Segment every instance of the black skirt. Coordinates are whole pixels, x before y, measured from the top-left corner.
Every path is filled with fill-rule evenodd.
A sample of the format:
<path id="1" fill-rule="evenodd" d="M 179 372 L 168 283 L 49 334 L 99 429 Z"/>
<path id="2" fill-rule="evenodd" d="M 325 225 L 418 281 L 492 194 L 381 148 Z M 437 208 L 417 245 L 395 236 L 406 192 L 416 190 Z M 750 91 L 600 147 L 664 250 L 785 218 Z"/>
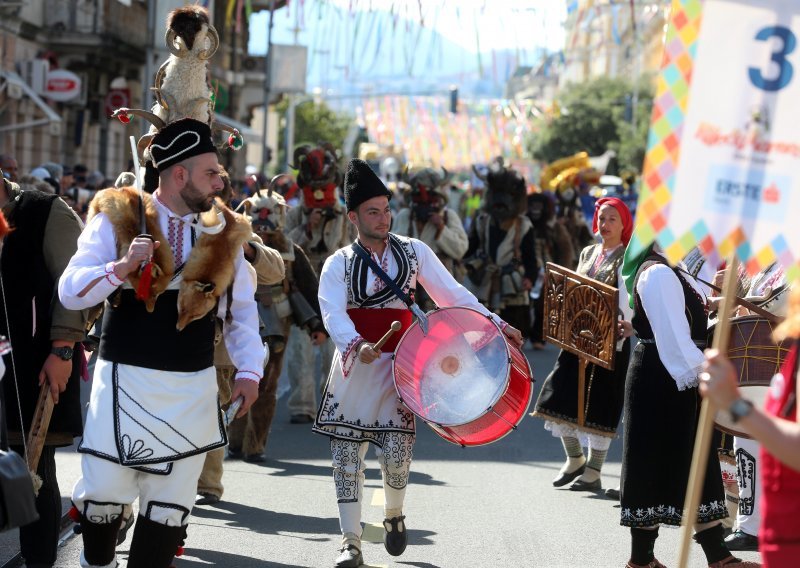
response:
<path id="1" fill-rule="evenodd" d="M 587 365 L 585 385 L 585 425 L 579 428 L 577 416 L 579 358 L 569 352 L 562 350 L 552 371 L 543 384 L 533 415 L 554 422 L 568 424 L 589 433 L 610 437 L 615 435 L 623 408 L 626 377 L 630 351 L 630 340 L 626 338 L 621 351 L 617 351 L 614 370 L 609 370 L 593 364 Z"/>
<path id="2" fill-rule="evenodd" d="M 621 524 L 630 527 L 647 527 L 659 524 L 680 525 L 688 480 L 699 413 L 700 398 L 697 387 L 679 391 L 675 382 L 661 362 L 655 344 L 640 344 L 634 350 L 628 373 L 625 397 L 625 424 L 621 486 Z M 727 517 L 719 461 L 713 453 L 712 445 L 705 475 L 697 522 L 704 523 Z"/>

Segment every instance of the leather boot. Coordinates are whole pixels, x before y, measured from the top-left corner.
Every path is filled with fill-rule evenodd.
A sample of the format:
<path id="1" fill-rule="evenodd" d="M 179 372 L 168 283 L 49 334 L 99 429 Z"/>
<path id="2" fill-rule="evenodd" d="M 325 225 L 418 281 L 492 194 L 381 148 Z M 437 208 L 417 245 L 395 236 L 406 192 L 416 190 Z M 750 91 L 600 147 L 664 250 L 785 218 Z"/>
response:
<path id="1" fill-rule="evenodd" d="M 131 568 L 169 568 L 185 537 L 186 528 L 182 526 L 169 526 L 161 524 L 139 515 L 135 524 L 127 566 Z"/>
<path id="2" fill-rule="evenodd" d="M 97 523 L 91 522 L 81 514 L 80 519 L 81 532 L 83 539 L 83 558 L 90 566 L 103 566 L 114 565 L 116 558 L 115 552 L 117 537 L 122 521 L 121 515 L 109 523 Z"/>

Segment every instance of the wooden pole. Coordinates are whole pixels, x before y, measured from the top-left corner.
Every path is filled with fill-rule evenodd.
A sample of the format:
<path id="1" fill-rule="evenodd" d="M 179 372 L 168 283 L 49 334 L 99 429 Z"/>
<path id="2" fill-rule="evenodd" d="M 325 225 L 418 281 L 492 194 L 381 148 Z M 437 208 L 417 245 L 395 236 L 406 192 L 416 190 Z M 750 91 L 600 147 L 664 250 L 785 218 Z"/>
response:
<path id="1" fill-rule="evenodd" d="M 578 391 L 578 413 L 577 411 L 578 426 L 584 426 L 585 422 L 585 399 L 586 369 L 588 365 L 588 361 L 583 358 L 579 358 Z"/>
<path id="2" fill-rule="evenodd" d="M 36 472 L 43 448 L 54 406 L 54 403 L 48 381 L 45 381 L 41 387 L 36 409 L 31 425 L 26 443 L 27 454 L 26 458 L 28 467 L 32 474 Z"/>
<path id="3" fill-rule="evenodd" d="M 696 434 L 692 460 L 684 505 L 680 539 L 678 567 L 684 568 L 688 566 L 689 547 L 692 539 L 692 532 L 697 519 L 697 512 L 700 502 L 712 435 L 716 409 L 706 397 L 702 402 Z M 738 259 L 733 254 L 728 263 L 722 291 L 723 296 L 719 311 L 720 317 L 714 333 L 713 348 L 725 353 L 728 348 L 730 332 L 730 310 L 733 306 L 738 278 Z"/>

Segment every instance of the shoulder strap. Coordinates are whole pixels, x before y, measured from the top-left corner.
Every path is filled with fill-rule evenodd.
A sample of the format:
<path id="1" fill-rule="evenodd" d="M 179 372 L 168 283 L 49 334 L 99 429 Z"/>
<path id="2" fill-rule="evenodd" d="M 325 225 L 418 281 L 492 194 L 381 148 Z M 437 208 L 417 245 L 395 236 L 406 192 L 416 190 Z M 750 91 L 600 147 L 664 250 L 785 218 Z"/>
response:
<path id="1" fill-rule="evenodd" d="M 351 246 L 356 255 L 360 257 L 369 267 L 387 286 L 396 296 L 408 306 L 411 307 L 413 303 L 409 296 L 404 293 L 397 285 L 375 261 L 360 243 L 356 240 Z"/>

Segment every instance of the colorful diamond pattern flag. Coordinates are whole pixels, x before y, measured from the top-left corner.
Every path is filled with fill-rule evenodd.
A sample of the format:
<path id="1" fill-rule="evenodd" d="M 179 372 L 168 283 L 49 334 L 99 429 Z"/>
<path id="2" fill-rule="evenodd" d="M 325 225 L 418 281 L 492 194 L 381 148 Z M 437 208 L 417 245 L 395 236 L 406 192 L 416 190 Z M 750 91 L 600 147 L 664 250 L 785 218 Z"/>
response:
<path id="1" fill-rule="evenodd" d="M 789 279 L 800 276 L 800 109 L 793 101 L 800 100 L 800 5 L 792 0 L 673 0 L 670 24 L 667 31 L 662 68 L 658 81 L 634 234 L 631 243 L 635 253 L 657 240 L 671 262 L 677 262 L 696 246 L 714 262 L 735 252 L 751 274 L 777 260 L 786 267 Z"/>

